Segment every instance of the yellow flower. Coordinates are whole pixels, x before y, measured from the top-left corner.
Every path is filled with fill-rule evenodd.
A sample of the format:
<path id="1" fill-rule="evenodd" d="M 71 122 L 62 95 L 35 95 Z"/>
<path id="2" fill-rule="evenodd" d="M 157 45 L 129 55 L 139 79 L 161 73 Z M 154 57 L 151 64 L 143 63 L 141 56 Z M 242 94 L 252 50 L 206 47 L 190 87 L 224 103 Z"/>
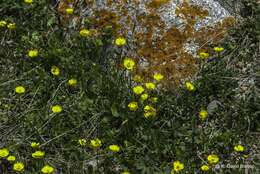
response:
<path id="1" fill-rule="evenodd" d="M 87 37 L 91 35 L 91 34 L 90 30 L 86 29 L 81 29 L 80 31 L 80 35 L 83 37 Z"/>
<path id="2" fill-rule="evenodd" d="M 240 145 L 236 145 L 235 147 L 234 145 L 234 150 L 237 152 L 243 152 L 245 150 L 244 146 Z"/>
<path id="3" fill-rule="evenodd" d="M 3 20 L 1 20 L 0 23 L 0 27 L 5 27 L 7 24 L 7 22 Z"/>
<path id="4" fill-rule="evenodd" d="M 32 142 L 31 145 L 32 148 L 38 148 L 40 145 L 40 143 L 36 142 Z"/>
<path id="5" fill-rule="evenodd" d="M 98 138 L 96 138 L 90 141 L 90 146 L 93 148 L 98 148 L 102 146 L 102 143 L 100 139 Z"/>
<path id="6" fill-rule="evenodd" d="M 141 86 L 136 86 L 133 88 L 133 92 L 138 95 L 142 94 L 144 92 L 144 88 Z"/>
<path id="7" fill-rule="evenodd" d="M 156 89 L 155 88 L 155 84 L 151 82 L 147 83 L 145 83 L 146 88 L 150 90 Z"/>
<path id="8" fill-rule="evenodd" d="M 5 148 L 1 149 L 0 150 L 0 158 L 4 158 L 8 156 L 9 154 L 9 150 Z"/>
<path id="9" fill-rule="evenodd" d="M 37 151 L 33 153 L 32 152 L 32 157 L 35 158 L 40 159 L 38 158 L 43 158 L 45 156 L 45 152 L 43 151 Z"/>
<path id="10" fill-rule="evenodd" d="M 11 155 L 9 156 L 8 156 L 7 160 L 10 162 L 12 162 L 16 160 L 16 157 Z"/>
<path id="11" fill-rule="evenodd" d="M 146 93 L 144 94 L 142 94 L 140 98 L 141 98 L 142 101 L 144 101 L 148 99 L 149 95 Z"/>
<path id="12" fill-rule="evenodd" d="M 125 171 L 120 174 L 130 174 L 130 172 L 126 171 Z"/>
<path id="13" fill-rule="evenodd" d="M 126 44 L 126 39 L 122 37 L 118 37 L 115 41 L 115 44 L 118 46 L 122 46 Z"/>
<path id="14" fill-rule="evenodd" d="M 69 80 L 68 83 L 69 86 L 75 86 L 77 84 L 77 80 L 73 78 Z"/>
<path id="15" fill-rule="evenodd" d="M 13 170 L 19 172 L 23 171 L 24 169 L 24 164 L 21 162 L 16 162 L 13 166 Z"/>
<path id="16" fill-rule="evenodd" d="M 153 76 L 154 79 L 158 81 L 160 81 L 165 77 L 163 75 L 159 73 L 155 73 Z"/>
<path id="17" fill-rule="evenodd" d="M 15 92 L 18 94 L 26 93 L 25 92 L 25 88 L 22 86 L 18 86 L 15 88 Z"/>
<path id="18" fill-rule="evenodd" d="M 60 73 L 60 69 L 56 66 L 52 66 L 51 69 L 51 73 L 56 76 L 58 76 Z"/>
<path id="19" fill-rule="evenodd" d="M 87 142 L 86 139 L 79 139 L 78 142 L 81 146 L 86 146 Z"/>
<path id="20" fill-rule="evenodd" d="M 117 145 L 110 145 L 109 148 L 112 152 L 119 152 L 120 151 L 120 147 Z"/>
<path id="21" fill-rule="evenodd" d="M 208 112 L 205 110 L 201 110 L 199 113 L 199 118 L 202 120 L 206 119 L 208 116 Z"/>
<path id="22" fill-rule="evenodd" d="M 194 85 L 192 85 L 194 84 L 190 82 L 186 82 L 185 85 L 187 90 L 190 91 L 195 91 L 196 89 Z"/>
<path id="23" fill-rule="evenodd" d="M 129 58 L 125 58 L 123 62 L 124 67 L 128 70 L 133 70 L 133 69 L 135 65 L 135 61 L 133 59 Z"/>
<path id="24" fill-rule="evenodd" d="M 224 48 L 222 47 L 215 47 L 213 48 L 215 52 L 220 52 L 224 51 Z"/>
<path id="25" fill-rule="evenodd" d="M 200 52 L 199 55 L 201 59 L 207 59 L 209 57 L 209 53 L 204 52 Z"/>
<path id="26" fill-rule="evenodd" d="M 24 0 L 25 3 L 29 4 L 33 3 L 33 0 Z"/>
<path id="27" fill-rule="evenodd" d="M 211 168 L 207 165 L 202 165 L 201 168 L 202 171 L 207 171 Z"/>
<path id="28" fill-rule="evenodd" d="M 208 155 L 207 159 L 210 164 L 215 164 L 219 162 L 219 157 L 216 155 L 210 154 L 212 155 Z"/>
<path id="29" fill-rule="evenodd" d="M 41 169 L 41 171 L 42 173 L 47 174 L 52 174 L 54 172 L 54 168 L 52 166 L 46 165 Z"/>
<path id="30" fill-rule="evenodd" d="M 28 57 L 33 58 L 38 56 L 39 54 L 38 50 L 34 49 L 33 50 L 29 50 L 28 55 Z"/>
<path id="31" fill-rule="evenodd" d="M 74 9 L 72 8 L 67 8 L 66 11 L 67 14 L 73 14 L 74 13 Z"/>
<path id="32" fill-rule="evenodd" d="M 60 113 L 62 110 L 62 106 L 58 105 L 55 105 L 51 107 L 52 112 L 55 113 Z"/>
<path id="33" fill-rule="evenodd" d="M 11 29 L 16 29 L 16 24 L 14 23 L 9 23 L 7 26 L 7 28 L 13 30 Z"/>
<path id="34" fill-rule="evenodd" d="M 132 111 L 136 111 L 138 108 L 138 103 L 136 102 L 131 102 L 128 104 L 128 108 Z"/>
<path id="35" fill-rule="evenodd" d="M 144 108 L 144 117 L 147 118 L 153 117 L 156 116 L 156 109 L 149 105 L 146 105 Z"/>
<path id="36" fill-rule="evenodd" d="M 184 169 L 184 164 L 179 161 L 174 161 L 173 164 L 173 169 L 175 172 L 179 172 Z"/>
<path id="37" fill-rule="evenodd" d="M 141 82 L 142 81 L 142 77 L 139 75 L 135 75 L 133 78 L 134 81 L 137 82 Z"/>

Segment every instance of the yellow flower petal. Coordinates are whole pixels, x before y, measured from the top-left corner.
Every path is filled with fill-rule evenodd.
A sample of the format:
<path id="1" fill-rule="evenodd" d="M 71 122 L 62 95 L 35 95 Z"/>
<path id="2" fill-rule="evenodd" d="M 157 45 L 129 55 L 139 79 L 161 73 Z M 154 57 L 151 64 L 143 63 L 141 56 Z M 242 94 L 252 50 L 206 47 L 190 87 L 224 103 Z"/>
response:
<path id="1" fill-rule="evenodd" d="M 123 62 L 124 67 L 128 70 L 133 70 L 135 65 L 135 61 L 133 59 L 129 58 L 125 58 Z"/>
<path id="2" fill-rule="evenodd" d="M 245 149 L 245 147 L 239 144 L 239 145 L 234 146 L 234 150 L 237 152 L 243 152 Z"/>
<path id="3" fill-rule="evenodd" d="M 80 31 L 80 35 L 83 37 L 87 37 L 91 35 L 91 34 L 90 30 L 86 29 L 81 29 Z"/>
<path id="4" fill-rule="evenodd" d="M 0 159 L 3 158 L 7 157 L 9 154 L 9 150 L 6 148 L 2 148 L 4 149 L 0 149 Z"/>
<path id="5" fill-rule="evenodd" d="M 136 102 L 131 102 L 128 104 L 128 108 L 132 111 L 136 111 L 138 108 L 138 103 Z"/>
<path id="6" fill-rule="evenodd" d="M 219 162 L 219 157 L 217 155 L 211 154 L 212 155 L 208 155 L 207 159 L 210 164 L 215 164 Z"/>
<path id="7" fill-rule="evenodd" d="M 22 94 L 25 93 L 25 88 L 22 86 L 18 86 L 15 88 L 15 92 L 18 94 Z"/>
<path id="8" fill-rule="evenodd" d="M 13 170 L 19 172 L 23 171 L 24 169 L 24 164 L 22 162 L 18 162 L 13 165 Z"/>
<path id="9" fill-rule="evenodd" d="M 133 88 L 133 92 L 138 95 L 142 94 L 144 92 L 144 88 L 141 86 L 136 86 Z"/>
<path id="10" fill-rule="evenodd" d="M 120 151 L 120 147 L 117 145 L 110 145 L 109 148 L 112 152 L 119 152 Z"/>
<path id="11" fill-rule="evenodd" d="M 58 105 L 55 105 L 51 107 L 52 112 L 55 113 L 60 113 L 62 110 L 62 106 Z"/>
<path id="12" fill-rule="evenodd" d="M 54 172 L 54 168 L 52 166 L 46 165 L 41 169 L 41 171 L 42 173 L 47 174 L 52 174 Z"/>
<path id="13" fill-rule="evenodd" d="M 163 75 L 159 73 L 155 73 L 153 76 L 154 79 L 158 81 L 160 81 L 165 77 Z"/>
<path id="14" fill-rule="evenodd" d="M 93 148 L 98 148 L 102 146 L 102 143 L 100 139 L 98 138 L 96 138 L 90 141 L 90 146 Z"/>
<path id="15" fill-rule="evenodd" d="M 126 39 L 122 37 L 118 37 L 115 41 L 115 44 L 118 46 L 122 46 L 126 44 Z"/>
<path id="16" fill-rule="evenodd" d="M 202 165 L 201 168 L 202 171 L 207 171 L 211 168 L 207 165 Z"/>
<path id="17" fill-rule="evenodd" d="M 66 11 L 67 14 L 73 14 L 74 13 L 74 9 L 72 8 L 67 8 Z"/>

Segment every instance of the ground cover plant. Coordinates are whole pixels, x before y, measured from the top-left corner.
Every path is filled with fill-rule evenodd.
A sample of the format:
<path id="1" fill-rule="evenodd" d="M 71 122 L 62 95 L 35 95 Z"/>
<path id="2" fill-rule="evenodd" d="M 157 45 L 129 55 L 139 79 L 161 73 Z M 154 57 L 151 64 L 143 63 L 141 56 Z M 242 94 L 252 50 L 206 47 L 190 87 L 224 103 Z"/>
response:
<path id="1" fill-rule="evenodd" d="M 37 173 L 54 174 L 169 174 L 184 173 L 221 173 L 230 174 L 259 173 L 260 164 L 259 139 L 259 110 L 260 106 L 259 97 L 259 66 L 260 10 L 258 1 L 244 1 L 240 19 L 227 18 L 213 26 L 195 29 L 196 22 L 206 17 L 209 13 L 203 7 L 195 6 L 186 1 L 180 4 L 176 14 L 186 22 L 183 28 L 169 27 L 160 17 L 160 10 L 171 1 L 165 0 L 156 0 L 146 1 L 147 14 L 139 13 L 137 9 L 134 16 L 129 8 L 136 9 L 141 1 L 106 1 L 110 8 L 101 10 L 95 6 L 95 1 L 68 1 L 6 0 L 0 3 L 0 73 L 0 173 L 7 174 L 18 173 L 33 174 Z M 187 52 L 185 45 L 192 42 L 198 44 L 199 48 L 192 52 Z"/>

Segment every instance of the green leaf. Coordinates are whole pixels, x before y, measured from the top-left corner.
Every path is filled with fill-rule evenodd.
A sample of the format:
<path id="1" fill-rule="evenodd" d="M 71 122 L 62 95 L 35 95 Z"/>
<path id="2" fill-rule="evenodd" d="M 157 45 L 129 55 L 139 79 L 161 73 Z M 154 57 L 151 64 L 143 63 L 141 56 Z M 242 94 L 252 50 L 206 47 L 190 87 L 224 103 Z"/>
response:
<path id="1" fill-rule="evenodd" d="M 115 117 L 119 117 L 119 115 L 116 104 L 113 104 L 111 108 L 112 115 Z"/>

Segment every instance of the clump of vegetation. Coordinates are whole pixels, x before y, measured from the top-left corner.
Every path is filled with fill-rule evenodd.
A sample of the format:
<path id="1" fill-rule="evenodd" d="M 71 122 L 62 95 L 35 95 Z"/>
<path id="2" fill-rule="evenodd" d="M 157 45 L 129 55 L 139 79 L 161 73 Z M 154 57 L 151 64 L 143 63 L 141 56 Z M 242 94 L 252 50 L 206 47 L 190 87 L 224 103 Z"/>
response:
<path id="1" fill-rule="evenodd" d="M 195 31 L 194 26 L 198 18 L 202 19 L 208 14 L 205 9 L 185 3 L 175 12 L 188 22 L 182 31 L 176 27 L 167 28 L 157 11 L 169 1 L 150 1 L 146 4 L 150 11 L 145 15 L 137 16 L 136 23 L 132 23 L 127 1 L 108 1 L 108 5 L 115 8 L 111 11 L 95 9 L 95 1 L 62 1 L 54 7 L 50 2 L 29 0 L 19 1 L 7 0 L 0 3 L 0 32 L 1 36 L 0 47 L 0 126 L 0 173 L 38 173 L 51 174 L 66 173 L 70 174 L 99 173 L 137 174 L 141 173 L 154 174 L 197 173 L 257 173 L 259 166 L 259 90 L 258 80 L 259 34 L 259 4 L 245 1 L 244 13 L 248 16 L 231 29 L 234 23 L 233 19 L 229 18 L 211 28 L 206 27 Z M 194 55 L 185 52 L 184 44 L 192 40 L 201 46 Z M 80 12 L 87 6 L 93 10 L 93 16 L 83 17 Z M 143 30 L 135 30 L 135 24 L 144 27 Z M 138 1 L 133 1 L 131 5 L 138 5 Z M 130 25 L 122 25 L 123 20 Z"/>

